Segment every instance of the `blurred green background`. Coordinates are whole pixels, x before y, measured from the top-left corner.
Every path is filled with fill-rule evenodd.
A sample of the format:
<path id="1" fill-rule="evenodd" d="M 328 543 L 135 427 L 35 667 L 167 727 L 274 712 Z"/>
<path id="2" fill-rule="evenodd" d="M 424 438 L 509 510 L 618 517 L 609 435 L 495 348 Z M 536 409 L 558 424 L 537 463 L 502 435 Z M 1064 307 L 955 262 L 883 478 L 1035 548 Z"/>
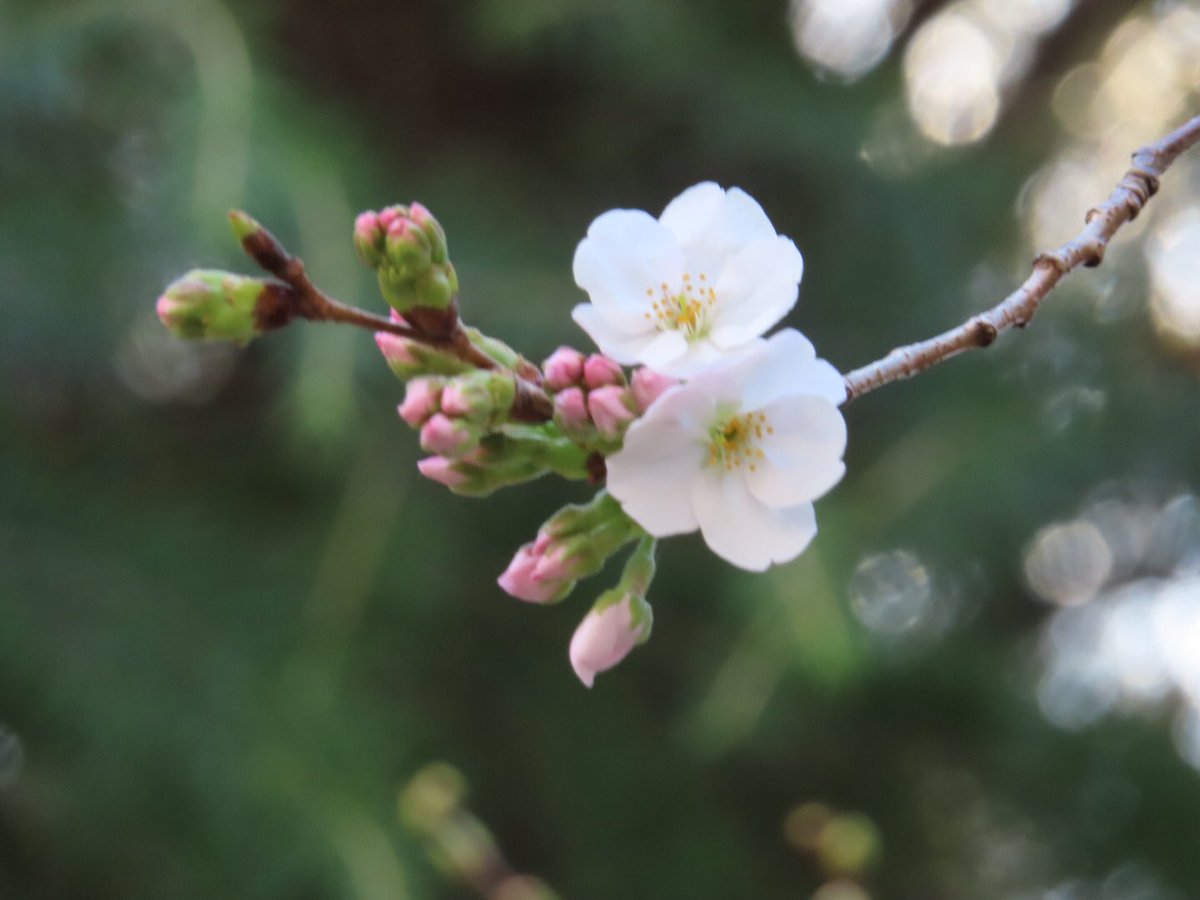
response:
<path id="1" fill-rule="evenodd" d="M 1195 113 L 1200 85 L 1200 5 L 1087 0 L 744 0 L 350 0 L 0 2 L 0 898 L 537 898 L 544 889 L 497 875 L 486 832 L 516 871 L 534 874 L 563 898 L 716 898 L 1134 900 L 1200 897 L 1200 431 L 1196 360 L 1200 358 L 1200 164 L 1185 160 L 1098 270 L 1073 277 L 1026 332 L 851 405 L 847 479 L 818 506 L 820 537 L 798 562 L 759 577 L 722 564 L 694 537 L 666 542 L 654 591 L 655 636 L 587 692 L 570 672 L 565 646 L 602 580 L 557 608 L 534 608 L 503 596 L 494 579 L 547 515 L 587 491 L 550 480 L 467 502 L 416 476 L 417 443 L 393 411 L 402 394 L 366 332 L 298 326 L 240 350 L 172 341 L 154 318 L 153 301 L 167 281 L 196 265 L 246 270 L 223 214 L 243 206 L 279 234 L 329 292 L 364 307 L 383 308 L 348 239 L 356 211 L 419 198 L 446 224 L 467 319 L 537 358 L 587 339 L 570 323 L 572 250 L 594 216 L 617 205 L 657 211 L 684 187 L 707 178 L 748 189 L 807 258 L 800 302 L 789 319 L 845 370 L 993 304 L 1023 278 L 1035 250 L 1065 242 L 1122 173 L 1128 153 Z"/>

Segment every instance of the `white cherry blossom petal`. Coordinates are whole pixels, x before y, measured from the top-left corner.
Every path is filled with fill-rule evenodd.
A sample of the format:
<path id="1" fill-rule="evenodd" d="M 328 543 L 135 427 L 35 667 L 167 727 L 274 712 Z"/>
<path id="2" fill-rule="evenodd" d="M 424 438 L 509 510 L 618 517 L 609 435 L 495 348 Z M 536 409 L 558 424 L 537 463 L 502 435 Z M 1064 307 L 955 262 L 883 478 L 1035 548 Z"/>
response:
<path id="1" fill-rule="evenodd" d="M 742 384 L 742 401 L 747 409 L 762 409 L 780 397 L 790 395 L 804 393 L 801 384 L 805 381 L 808 371 L 817 360 L 815 349 L 809 340 L 794 329 L 783 329 L 765 342 L 763 359 L 742 357 L 737 367 L 737 371 Z"/>
<path id="2" fill-rule="evenodd" d="M 744 481 L 737 472 L 732 476 L 715 467 L 709 467 L 694 484 L 693 504 L 703 538 L 713 552 L 737 566 L 754 571 L 763 571 L 772 564 L 790 561 L 804 551 L 816 533 L 815 511 L 810 503 L 782 510 L 769 508 L 752 496 Z"/>
<path id="3" fill-rule="evenodd" d="M 800 253 L 788 238 L 775 237 L 747 245 L 730 258 L 716 280 L 715 289 L 721 301 L 716 311 L 712 335 L 713 343 L 720 347 L 737 346 L 761 334 L 782 319 L 795 304 L 798 297 L 798 284 L 803 274 L 803 262 Z"/>
<path id="4" fill-rule="evenodd" d="M 725 204 L 726 192 L 714 182 L 704 182 L 687 189 L 668 204 L 658 220 L 673 233 L 682 247 L 696 242 L 697 236 L 712 228 Z"/>
<path id="5" fill-rule="evenodd" d="M 746 470 L 745 477 L 749 490 L 763 504 L 776 509 L 813 501 L 828 492 L 843 476 L 845 469 L 842 459 L 846 441 L 845 422 L 837 408 L 822 397 L 781 398 L 763 411 L 773 431 L 757 444 L 765 456 L 753 467 Z"/>
<path id="6" fill-rule="evenodd" d="M 649 533 L 660 537 L 694 531 L 698 526 L 693 510 L 691 496 L 695 475 L 704 453 L 704 447 L 688 432 L 681 431 L 675 423 L 667 421 L 656 426 L 652 424 L 641 429 L 640 436 L 628 433 L 625 449 L 608 459 L 607 490 L 621 503 L 623 510 Z"/>
<path id="7" fill-rule="evenodd" d="M 732 243 L 740 245 L 776 236 L 776 231 L 760 204 L 744 191 L 735 187 L 727 191 L 722 223 L 725 233 Z"/>
<path id="8" fill-rule="evenodd" d="M 735 188 L 725 191 L 710 182 L 691 188 L 670 204 L 664 212 L 661 221 L 679 237 L 679 242 L 690 264 L 697 265 L 710 259 L 727 257 L 748 243 L 776 237 L 776 232 L 760 205 L 741 189 Z"/>
<path id="9" fill-rule="evenodd" d="M 642 357 L 645 364 L 664 374 L 679 378 L 687 378 L 697 374 L 728 357 L 719 348 L 708 342 L 697 342 L 686 346 L 684 352 L 665 366 L 659 365 L 647 357 Z"/>
<path id="10" fill-rule="evenodd" d="M 615 323 L 613 317 L 603 315 L 595 306 L 588 304 L 578 304 L 572 312 L 572 318 L 604 351 L 609 356 L 624 365 L 632 365 L 640 362 L 642 352 L 655 338 L 657 334 L 622 331 Z"/>
<path id="11" fill-rule="evenodd" d="M 677 241 L 668 229 L 644 211 L 617 209 L 603 214 L 594 221 L 576 251 L 573 266 L 576 283 L 585 290 L 594 304 L 605 310 L 633 311 L 642 316 L 648 306 L 646 290 L 657 290 L 662 283 L 675 284 L 681 276 L 685 262 Z"/>
<path id="12" fill-rule="evenodd" d="M 838 406 L 845 402 L 847 390 L 845 378 L 838 370 L 825 360 L 814 360 L 804 367 L 799 376 L 798 385 L 798 392 L 819 396 Z"/>
<path id="13" fill-rule="evenodd" d="M 808 448 L 808 452 L 828 454 L 839 457 L 844 453 L 847 440 L 847 430 L 845 420 L 837 406 L 825 398 L 814 395 L 800 395 L 781 398 L 761 410 L 771 427 L 771 431 L 760 444 L 764 449 L 775 449 L 779 452 L 794 455 L 802 448 Z"/>
<path id="14" fill-rule="evenodd" d="M 678 375 L 674 364 L 688 353 L 689 345 L 684 335 L 677 331 L 666 331 L 659 333 L 650 333 L 653 335 L 640 352 L 637 361 L 665 374 L 674 376 Z"/>

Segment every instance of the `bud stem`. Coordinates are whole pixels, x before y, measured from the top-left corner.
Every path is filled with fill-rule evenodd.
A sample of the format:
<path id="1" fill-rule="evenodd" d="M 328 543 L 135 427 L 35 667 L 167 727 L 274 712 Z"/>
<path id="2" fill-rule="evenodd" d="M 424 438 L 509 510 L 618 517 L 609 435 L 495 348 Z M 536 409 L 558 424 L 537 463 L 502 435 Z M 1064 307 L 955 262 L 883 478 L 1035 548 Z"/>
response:
<path id="1" fill-rule="evenodd" d="M 458 358 L 475 368 L 510 372 L 516 385 L 516 396 L 511 415 L 516 421 L 533 422 L 550 421 L 553 417 L 553 403 L 527 371 L 514 372 L 503 366 L 473 343 L 458 318 L 456 300 L 447 311 L 441 311 L 438 322 L 424 323 L 421 316 L 407 317 L 412 324 L 404 324 L 343 303 L 327 295 L 313 284 L 307 275 L 303 261 L 288 252 L 274 235 L 244 212 L 234 210 L 229 213 L 233 229 L 247 255 L 261 267 L 281 281 L 280 289 L 272 292 L 273 318 L 280 325 L 295 317 L 320 322 L 337 322 L 376 331 L 382 331 L 420 342 Z"/>

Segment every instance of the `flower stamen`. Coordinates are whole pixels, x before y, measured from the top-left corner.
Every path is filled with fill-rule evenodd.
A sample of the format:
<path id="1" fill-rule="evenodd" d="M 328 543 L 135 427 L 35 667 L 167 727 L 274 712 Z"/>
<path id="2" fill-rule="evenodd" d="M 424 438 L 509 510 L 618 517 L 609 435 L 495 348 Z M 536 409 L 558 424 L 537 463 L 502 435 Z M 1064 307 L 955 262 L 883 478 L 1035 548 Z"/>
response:
<path id="1" fill-rule="evenodd" d="M 752 472 L 757 471 L 757 463 L 765 458 L 765 453 L 757 444 L 765 434 L 773 434 L 773 429 L 764 413 L 756 411 L 730 417 L 720 421 L 709 430 L 708 465 L 721 465 L 728 473 L 745 466 Z"/>
<path id="2" fill-rule="evenodd" d="M 698 286 L 691 273 L 685 272 L 682 276 L 682 289 L 674 292 L 666 282 L 661 284 L 657 300 L 653 288 L 646 289 L 647 296 L 651 298 L 651 309 L 643 316 L 655 324 L 656 331 L 663 332 L 671 330 L 682 332 L 690 343 L 707 336 L 711 325 L 712 312 L 717 300 L 715 289 L 702 284 Z M 698 282 L 707 282 L 707 275 L 701 271 L 698 276 Z"/>

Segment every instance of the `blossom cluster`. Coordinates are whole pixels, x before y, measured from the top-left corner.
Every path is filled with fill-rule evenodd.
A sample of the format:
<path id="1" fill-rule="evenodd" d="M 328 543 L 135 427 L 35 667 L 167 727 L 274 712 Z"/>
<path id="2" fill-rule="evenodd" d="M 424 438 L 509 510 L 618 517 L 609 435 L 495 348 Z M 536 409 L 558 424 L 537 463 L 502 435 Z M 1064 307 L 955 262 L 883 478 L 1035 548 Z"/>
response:
<path id="1" fill-rule="evenodd" d="M 498 579 L 501 588 L 521 601 L 555 604 L 632 543 L 619 583 L 601 595 L 575 632 L 568 651 L 571 664 L 586 686 L 649 637 L 652 615 L 647 600 L 657 538 L 699 531 L 710 550 L 734 565 L 756 572 L 797 557 L 818 530 L 813 503 L 841 479 L 847 430 L 839 408 L 846 396 L 844 380 L 801 333 L 787 327 L 765 338 L 797 302 L 803 259 L 792 240 L 778 234 L 759 204 L 743 191 L 703 182 L 672 200 L 658 218 L 640 210 L 616 209 L 595 218 L 573 256 L 574 278 L 589 300 L 574 307 L 573 317 L 599 348 L 591 355 L 563 346 L 537 367 L 503 342 L 464 325 L 458 317 L 458 281 L 442 226 L 421 203 L 363 212 L 355 222 L 354 243 L 360 259 L 376 273 L 391 321 L 344 307 L 316 292 L 298 264 L 267 231 L 242 212 L 231 213 L 235 236 L 274 280 L 199 269 L 170 284 L 156 308 L 165 326 L 179 337 L 248 341 L 297 317 L 370 323 L 385 362 L 408 387 L 398 411 L 429 455 L 418 462 L 420 473 L 462 495 L 477 497 L 549 473 L 603 487 L 589 504 L 566 506 L 549 519 Z"/>
<path id="2" fill-rule="evenodd" d="M 793 241 L 778 235 L 758 203 L 742 191 L 704 182 L 672 200 L 658 219 L 638 210 L 612 210 L 595 219 L 575 253 L 573 274 L 591 301 L 577 306 L 572 316 L 611 361 L 635 366 L 630 390 L 618 370 L 564 347 L 545 363 L 546 387 L 555 392 L 558 418 L 569 429 L 589 424 L 608 437 L 621 437 L 621 447 L 606 455 L 607 491 L 640 529 L 655 538 L 698 531 L 713 552 L 741 568 L 758 571 L 798 557 L 817 533 L 814 503 L 841 479 L 847 430 L 838 406 L 846 399 L 844 380 L 801 333 L 789 328 L 763 338 L 795 305 L 804 262 Z M 618 604 L 607 594 L 575 633 L 570 656 L 580 678 L 590 686 L 596 672 L 612 666 L 647 636 L 648 618 L 633 615 L 634 603 L 645 604 L 645 596 L 626 593 Z M 522 548 L 499 584 L 523 600 L 561 595 L 562 562 L 545 562 L 553 541 L 544 530 L 537 541 Z M 567 571 L 571 585 L 583 572 Z M 653 385 L 635 397 L 638 385 Z M 552 574 L 538 584 L 538 572 Z"/>
<path id="3" fill-rule="evenodd" d="M 704 182 L 672 200 L 658 220 L 641 211 L 614 210 L 597 218 L 575 254 L 574 275 L 592 302 L 578 306 L 573 317 L 612 357 L 684 379 L 662 394 L 625 433 L 623 448 L 607 459 L 608 489 L 630 517 L 650 534 L 661 537 L 699 530 L 712 551 L 736 565 L 756 571 L 793 559 L 804 550 L 816 532 L 813 503 L 841 478 L 847 430 L 838 407 L 846 399 L 843 379 L 799 332 L 787 328 L 764 340 L 761 335 L 779 321 L 796 302 L 803 263 L 794 243 L 776 232 L 760 206 L 744 192 Z"/>

